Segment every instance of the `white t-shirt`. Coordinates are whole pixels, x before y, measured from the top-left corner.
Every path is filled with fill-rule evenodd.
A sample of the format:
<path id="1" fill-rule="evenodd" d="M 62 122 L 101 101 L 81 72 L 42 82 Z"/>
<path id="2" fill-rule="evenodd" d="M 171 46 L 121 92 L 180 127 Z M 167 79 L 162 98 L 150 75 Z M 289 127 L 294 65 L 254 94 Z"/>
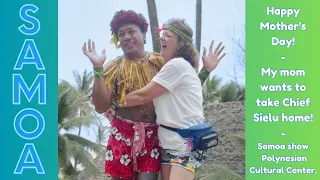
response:
<path id="1" fill-rule="evenodd" d="M 153 100 L 157 117 L 157 124 L 162 124 L 171 127 L 184 129 L 192 126 L 204 121 L 203 110 L 203 98 L 201 82 L 196 71 L 191 65 L 191 64 L 182 58 L 174 58 L 166 63 L 162 68 L 155 76 L 152 80 L 153 81 L 168 89 L 168 93 L 165 94 L 158 97 Z M 160 144 L 162 148 L 167 149 L 185 151 L 187 147 L 187 142 L 177 133 L 161 127 L 160 126 L 158 132 Z"/>

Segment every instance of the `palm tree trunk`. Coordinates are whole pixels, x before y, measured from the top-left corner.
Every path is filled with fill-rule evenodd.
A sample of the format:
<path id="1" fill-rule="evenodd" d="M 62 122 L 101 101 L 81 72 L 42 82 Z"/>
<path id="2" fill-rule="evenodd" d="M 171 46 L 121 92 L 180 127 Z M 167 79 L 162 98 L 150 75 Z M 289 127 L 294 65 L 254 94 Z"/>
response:
<path id="1" fill-rule="evenodd" d="M 199 53 L 200 53 L 201 41 L 201 32 L 202 16 L 202 0 L 197 0 L 196 7 L 196 48 Z"/>
<path id="2" fill-rule="evenodd" d="M 147 0 L 148 9 L 150 22 L 151 34 L 152 35 L 153 49 L 154 52 L 158 52 L 159 54 L 161 46 L 160 45 L 160 40 L 159 35 L 155 29 L 159 27 L 158 24 L 157 12 L 155 0 Z"/>
<path id="3" fill-rule="evenodd" d="M 81 108 L 80 111 L 80 117 L 85 115 L 85 113 Z M 81 132 L 82 125 L 79 126 L 78 136 L 80 136 Z"/>
<path id="4" fill-rule="evenodd" d="M 73 159 L 75 160 L 75 166 L 74 164 L 75 169 L 77 169 L 78 161 L 78 159 L 77 158 Z M 79 126 L 78 136 L 80 136 L 81 132 L 82 125 Z M 81 109 L 80 111 L 80 116 L 84 115 L 83 114 L 83 112 Z"/>

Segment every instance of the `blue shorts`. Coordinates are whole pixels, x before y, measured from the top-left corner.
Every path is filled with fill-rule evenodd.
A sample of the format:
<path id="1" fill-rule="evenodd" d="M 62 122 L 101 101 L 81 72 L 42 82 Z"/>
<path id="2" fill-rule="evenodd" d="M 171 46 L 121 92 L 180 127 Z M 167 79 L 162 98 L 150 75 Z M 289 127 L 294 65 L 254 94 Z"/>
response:
<path id="1" fill-rule="evenodd" d="M 189 170 L 195 174 L 196 172 L 199 168 L 204 162 L 206 158 L 207 151 L 203 151 L 195 152 L 197 151 L 189 152 L 182 152 L 174 150 L 163 149 L 161 155 L 161 164 L 164 164 L 177 165 L 186 169 Z"/>

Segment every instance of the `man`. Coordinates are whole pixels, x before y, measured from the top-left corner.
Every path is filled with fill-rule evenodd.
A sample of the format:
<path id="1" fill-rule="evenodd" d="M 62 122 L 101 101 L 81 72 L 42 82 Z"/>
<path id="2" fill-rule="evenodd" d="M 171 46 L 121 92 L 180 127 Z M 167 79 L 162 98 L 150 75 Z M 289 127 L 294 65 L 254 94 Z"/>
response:
<path id="1" fill-rule="evenodd" d="M 93 65 L 95 78 L 93 88 L 93 92 L 92 101 L 97 112 L 107 114 L 111 122 L 112 129 L 106 149 L 106 156 L 105 173 L 111 176 L 113 180 L 121 179 L 157 180 L 160 167 L 160 149 L 157 134 L 156 116 L 152 102 L 147 103 L 139 106 L 122 108 L 116 108 L 114 104 L 123 104 L 127 93 L 140 89 L 148 84 L 165 63 L 161 56 L 157 53 L 149 53 L 144 50 L 144 45 L 146 41 L 146 33 L 148 29 L 148 24 L 142 14 L 138 14 L 132 10 L 127 11 L 121 10 L 115 14 L 110 24 L 113 36 L 112 41 L 118 47 L 122 48 L 124 55 L 115 59 L 104 68 L 103 65 L 106 58 L 104 49 L 102 55 L 98 55 L 95 50 L 95 46 L 94 42 L 88 41 L 88 50 L 85 42 L 83 48 L 84 54 L 89 58 Z M 203 69 L 199 75 L 202 82 L 208 77 L 209 73 Z M 204 61 L 204 66 L 211 64 Z M 221 42 L 218 47 L 220 48 Z"/>
<path id="2" fill-rule="evenodd" d="M 111 126 L 112 130 L 106 150 L 107 151 L 105 172 L 114 179 L 125 179 L 136 178 L 139 180 L 156 180 L 160 167 L 160 149 L 157 137 L 157 132 L 156 117 L 152 102 L 140 106 L 128 108 L 115 108 L 111 104 L 124 103 L 126 94 L 133 91 L 144 87 L 161 68 L 164 64 L 164 61 L 158 53 L 149 53 L 144 50 L 144 46 L 146 39 L 146 33 L 148 29 L 148 24 L 143 16 L 132 11 L 127 11 L 121 10 L 115 14 L 110 24 L 113 35 L 113 41 L 117 47 L 121 47 L 124 53 L 124 55 L 115 59 L 104 68 L 103 67 L 106 58 L 104 49 L 101 56 L 96 53 L 94 42 L 88 41 L 88 51 L 85 43 L 83 47 L 83 51 L 93 64 L 95 77 L 93 88 L 93 93 L 92 100 L 96 110 L 99 113 L 104 113 L 108 114 L 112 112 Z"/>

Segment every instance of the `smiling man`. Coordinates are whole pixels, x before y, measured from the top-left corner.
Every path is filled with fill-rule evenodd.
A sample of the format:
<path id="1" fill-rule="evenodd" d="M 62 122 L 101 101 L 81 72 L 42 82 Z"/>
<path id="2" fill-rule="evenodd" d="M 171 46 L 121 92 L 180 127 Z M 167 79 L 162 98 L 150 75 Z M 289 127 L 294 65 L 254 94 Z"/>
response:
<path id="1" fill-rule="evenodd" d="M 145 51 L 144 46 L 146 39 L 146 33 L 148 29 L 148 24 L 142 14 L 138 14 L 130 9 L 129 11 L 121 10 L 115 14 L 110 24 L 113 37 L 112 41 L 117 48 L 122 48 L 124 55 L 119 57 L 112 61 L 105 67 L 103 67 L 106 58 L 104 49 L 101 56 L 96 53 L 94 42 L 88 41 L 88 49 L 84 43 L 83 51 L 93 64 L 95 77 L 92 100 L 98 113 L 105 113 L 110 120 L 112 129 L 106 149 L 106 154 L 105 173 L 109 175 L 114 179 L 130 179 L 135 178 L 139 180 L 157 180 L 160 167 L 160 149 L 157 135 L 156 114 L 152 102 L 147 103 L 139 106 L 124 108 L 117 108 L 112 104 L 119 104 L 125 102 L 126 94 L 139 89 L 147 85 L 164 64 L 165 62 L 158 53 L 150 53 Z"/>

